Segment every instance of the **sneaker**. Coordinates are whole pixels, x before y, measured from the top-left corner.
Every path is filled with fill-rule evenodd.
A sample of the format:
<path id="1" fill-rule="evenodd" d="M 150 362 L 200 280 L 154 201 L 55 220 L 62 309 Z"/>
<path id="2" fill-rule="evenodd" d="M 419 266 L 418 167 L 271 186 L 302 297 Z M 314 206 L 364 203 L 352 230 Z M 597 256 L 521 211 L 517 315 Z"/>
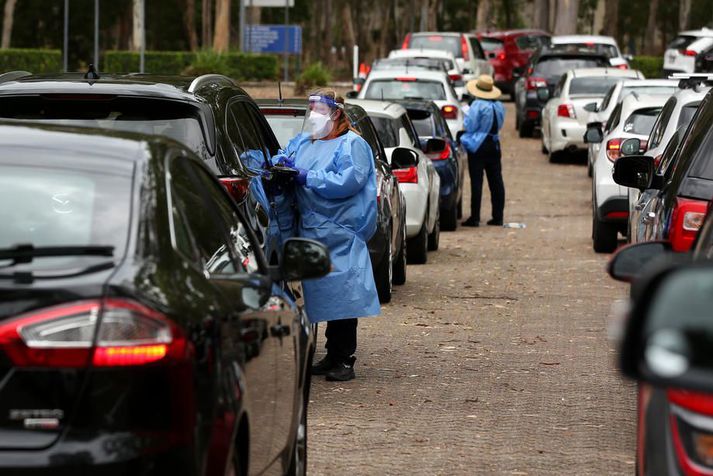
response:
<path id="1" fill-rule="evenodd" d="M 474 220 L 471 216 L 470 218 L 469 218 L 461 223 L 463 225 L 461 226 L 472 227 L 479 227 L 479 221 Z"/>
<path id="2" fill-rule="evenodd" d="M 327 355 L 318 362 L 312 366 L 311 371 L 312 375 L 324 375 L 334 367 L 335 363 L 331 357 L 328 353 Z"/>
<path id="3" fill-rule="evenodd" d="M 503 220 L 498 220 L 492 219 L 487 222 L 487 225 L 492 226 L 503 226 Z"/>
<path id="4" fill-rule="evenodd" d="M 352 357 L 346 362 L 341 362 L 337 364 L 330 370 L 326 374 L 326 381 L 347 381 L 351 380 L 355 378 L 355 374 L 353 366 L 356 359 Z"/>

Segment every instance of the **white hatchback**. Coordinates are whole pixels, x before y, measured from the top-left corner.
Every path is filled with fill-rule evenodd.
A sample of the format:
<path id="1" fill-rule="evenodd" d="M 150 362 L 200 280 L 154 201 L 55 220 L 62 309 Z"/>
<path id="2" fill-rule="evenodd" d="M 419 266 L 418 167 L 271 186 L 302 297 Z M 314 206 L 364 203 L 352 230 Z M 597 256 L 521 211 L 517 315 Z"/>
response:
<path id="1" fill-rule="evenodd" d="M 401 58 L 410 58 L 419 59 L 424 58 L 441 60 L 448 71 L 449 77 L 453 83 L 454 89 L 458 98 L 461 98 L 465 91 L 465 84 L 463 72 L 459 64 L 452 53 L 444 50 L 430 49 L 401 49 L 397 50 L 392 50 L 389 54 L 388 59 Z"/>
<path id="2" fill-rule="evenodd" d="M 609 59 L 611 66 L 621 69 L 627 69 L 629 66 L 629 56 L 622 55 L 616 41 L 613 37 L 596 35 L 563 35 L 561 36 L 555 36 L 551 38 L 551 45 L 572 45 L 578 47 L 584 47 L 593 49 L 606 55 Z"/>
<path id="3" fill-rule="evenodd" d="M 683 31 L 679 33 L 667 46 L 664 56 L 664 75 L 675 73 L 695 73 L 696 57 L 713 45 L 713 29 L 704 28 L 700 30 Z"/>

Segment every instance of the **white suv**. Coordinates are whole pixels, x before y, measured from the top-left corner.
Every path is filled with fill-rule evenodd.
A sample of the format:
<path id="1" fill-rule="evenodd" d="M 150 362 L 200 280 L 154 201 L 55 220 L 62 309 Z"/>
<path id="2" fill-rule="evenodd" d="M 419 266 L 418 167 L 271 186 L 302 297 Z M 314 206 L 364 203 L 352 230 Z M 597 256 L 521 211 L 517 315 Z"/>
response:
<path id="1" fill-rule="evenodd" d="M 613 37 L 596 35 L 563 35 L 561 36 L 555 36 L 551 38 L 551 45 L 571 45 L 577 47 L 584 47 L 593 49 L 604 54 L 608 57 L 611 66 L 621 69 L 628 69 L 630 56 L 626 56 L 622 55 L 616 41 Z"/>
<path id="2" fill-rule="evenodd" d="M 664 57 L 664 76 L 673 73 L 695 73 L 696 57 L 705 51 L 713 45 L 713 29 L 704 28 L 703 29 L 680 32 L 668 45 Z"/>
<path id="3" fill-rule="evenodd" d="M 614 162 L 620 157 L 620 148 L 623 141 L 629 138 L 638 138 L 642 141 L 647 140 L 659 113 L 668 98 L 664 96 L 647 96 L 634 93 L 625 97 L 621 103 L 617 105 L 606 126 L 600 149 L 593 166 L 592 187 L 593 219 L 592 231 L 593 247 L 596 252 L 611 252 L 616 249 L 619 231 L 625 236 L 628 231 L 629 206 L 627 189 L 615 183 L 612 176 Z M 587 141 L 591 142 L 601 138 L 601 131 L 591 126 L 587 131 Z"/>

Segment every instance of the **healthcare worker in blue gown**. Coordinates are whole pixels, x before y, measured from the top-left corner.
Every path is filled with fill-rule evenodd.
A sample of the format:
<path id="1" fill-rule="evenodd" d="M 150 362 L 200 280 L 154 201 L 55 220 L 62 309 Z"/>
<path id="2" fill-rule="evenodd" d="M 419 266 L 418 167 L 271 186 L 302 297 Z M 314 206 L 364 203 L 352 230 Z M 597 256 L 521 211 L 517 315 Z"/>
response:
<path id="1" fill-rule="evenodd" d="M 377 186 L 373 155 L 369 144 L 352 129 L 344 110 L 344 99 L 336 96 L 336 92 L 321 90 L 309 96 L 309 104 L 303 132 L 290 141 L 280 155 L 274 157 L 272 162 L 294 168 L 297 172 L 293 182 L 294 216 L 285 216 L 286 207 L 280 207 L 280 222 L 294 223 L 297 236 L 318 240 L 330 249 L 332 271 L 327 277 L 303 282 L 306 310 L 311 323 L 326 322 L 326 356 L 312 367 L 312 375 L 325 375 L 327 380 L 344 381 L 355 378 L 354 368 L 358 318 L 380 315 L 380 306 L 367 244 L 377 227 Z"/>

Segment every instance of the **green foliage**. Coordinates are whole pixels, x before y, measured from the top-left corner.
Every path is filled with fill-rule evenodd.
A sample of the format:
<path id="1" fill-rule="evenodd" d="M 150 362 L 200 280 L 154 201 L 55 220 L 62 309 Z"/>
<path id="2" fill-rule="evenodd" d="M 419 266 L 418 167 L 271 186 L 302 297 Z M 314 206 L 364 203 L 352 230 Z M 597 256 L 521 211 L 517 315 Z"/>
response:
<path id="1" fill-rule="evenodd" d="M 62 70 L 62 55 L 59 50 L 41 49 L 0 49 L 0 72 L 5 72 L 15 70 L 24 70 L 35 74 L 58 73 Z"/>
<path id="2" fill-rule="evenodd" d="M 194 76 L 211 73 L 224 74 L 240 81 L 249 80 L 264 80 L 275 79 L 278 73 L 278 60 L 276 56 L 233 53 L 227 53 L 221 54 L 210 51 L 206 51 L 195 53 L 174 51 L 147 51 L 145 55 L 145 71 L 149 73 L 174 75 L 181 74 Z M 134 72 L 139 70 L 139 53 L 128 51 L 107 51 L 104 56 L 104 64 L 103 71 L 114 72 Z"/>
<path id="3" fill-rule="evenodd" d="M 297 80 L 295 92 L 298 96 L 304 94 L 307 90 L 325 86 L 331 81 L 331 72 L 320 62 L 316 62 L 311 64 L 306 68 L 304 70 Z"/>
<path id="4" fill-rule="evenodd" d="M 632 69 L 640 70 L 646 78 L 658 78 L 662 77 L 663 69 L 663 57 L 647 56 L 635 56 L 630 63 Z"/>

